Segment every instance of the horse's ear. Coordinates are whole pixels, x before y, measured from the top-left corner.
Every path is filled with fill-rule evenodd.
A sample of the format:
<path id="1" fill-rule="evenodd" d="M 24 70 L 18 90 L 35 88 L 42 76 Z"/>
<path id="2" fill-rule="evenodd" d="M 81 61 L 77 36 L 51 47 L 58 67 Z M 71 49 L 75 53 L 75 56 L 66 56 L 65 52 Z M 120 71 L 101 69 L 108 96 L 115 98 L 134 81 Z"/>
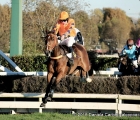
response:
<path id="1" fill-rule="evenodd" d="M 48 32 L 49 32 L 47 28 L 45 31 L 46 36 Z"/>
<path id="2" fill-rule="evenodd" d="M 52 29 L 51 31 L 54 35 L 55 34 L 55 30 Z"/>
<path id="3" fill-rule="evenodd" d="M 45 38 L 46 36 L 47 35 L 43 32 L 45 31 L 40 31 L 41 35 L 41 38 Z"/>

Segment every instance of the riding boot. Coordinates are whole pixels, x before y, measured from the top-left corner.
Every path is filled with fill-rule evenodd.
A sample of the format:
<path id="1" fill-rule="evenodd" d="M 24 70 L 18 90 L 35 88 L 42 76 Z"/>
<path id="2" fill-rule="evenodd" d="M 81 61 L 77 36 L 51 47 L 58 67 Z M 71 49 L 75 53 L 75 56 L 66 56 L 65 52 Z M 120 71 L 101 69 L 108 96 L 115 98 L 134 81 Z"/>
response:
<path id="1" fill-rule="evenodd" d="M 74 57 L 73 52 L 73 48 L 71 47 L 69 47 L 69 53 L 67 55 L 69 59 L 68 62 L 68 64 L 72 66 L 73 64 L 74 66 L 74 60 L 73 59 Z"/>

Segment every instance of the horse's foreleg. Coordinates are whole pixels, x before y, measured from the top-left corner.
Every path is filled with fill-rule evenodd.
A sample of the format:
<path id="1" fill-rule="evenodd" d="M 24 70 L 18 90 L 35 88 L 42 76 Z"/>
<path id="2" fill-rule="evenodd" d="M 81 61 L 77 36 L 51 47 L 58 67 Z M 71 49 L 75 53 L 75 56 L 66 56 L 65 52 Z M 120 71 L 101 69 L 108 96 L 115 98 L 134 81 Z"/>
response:
<path id="1" fill-rule="evenodd" d="M 48 91 L 47 101 L 51 101 L 54 93 L 55 87 L 54 88 L 54 83 L 56 78 L 54 76 L 51 81 L 50 88 L 49 86 L 50 89 Z"/>
<path id="2" fill-rule="evenodd" d="M 53 96 L 53 94 L 55 89 L 57 85 L 60 81 L 62 78 L 63 76 L 64 78 L 64 72 L 59 72 L 61 73 L 57 73 L 59 74 L 55 77 L 57 78 L 53 78 L 53 82 L 50 90 L 50 96 L 54 97 Z"/>
<path id="3" fill-rule="evenodd" d="M 57 76 L 58 77 L 53 77 L 51 80 L 46 92 L 45 99 L 45 101 L 51 101 L 53 96 L 54 91 L 57 85 L 60 81 L 63 76 L 64 72 L 60 72 Z"/>
<path id="4" fill-rule="evenodd" d="M 40 107 L 44 107 L 48 100 L 46 99 L 48 99 L 48 95 L 50 91 L 52 83 L 52 80 L 51 80 L 53 76 L 53 74 L 52 73 L 48 73 L 47 78 L 47 86 L 45 95 L 43 99 L 43 103 L 41 103 Z"/>

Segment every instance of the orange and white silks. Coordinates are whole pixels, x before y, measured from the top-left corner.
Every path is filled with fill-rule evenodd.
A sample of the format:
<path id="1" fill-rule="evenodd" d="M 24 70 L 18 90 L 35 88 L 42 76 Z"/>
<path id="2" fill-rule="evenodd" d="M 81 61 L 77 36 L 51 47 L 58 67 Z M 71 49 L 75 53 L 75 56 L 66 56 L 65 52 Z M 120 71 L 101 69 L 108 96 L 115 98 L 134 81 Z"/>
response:
<path id="1" fill-rule="evenodd" d="M 65 24 L 59 20 L 58 21 L 56 25 L 55 26 L 54 31 L 55 29 L 55 34 L 58 34 L 58 32 L 60 36 L 65 35 L 66 36 L 75 37 L 76 36 L 76 32 L 74 28 L 75 28 L 75 23 L 74 19 L 69 18 L 68 23 L 65 23 Z"/>

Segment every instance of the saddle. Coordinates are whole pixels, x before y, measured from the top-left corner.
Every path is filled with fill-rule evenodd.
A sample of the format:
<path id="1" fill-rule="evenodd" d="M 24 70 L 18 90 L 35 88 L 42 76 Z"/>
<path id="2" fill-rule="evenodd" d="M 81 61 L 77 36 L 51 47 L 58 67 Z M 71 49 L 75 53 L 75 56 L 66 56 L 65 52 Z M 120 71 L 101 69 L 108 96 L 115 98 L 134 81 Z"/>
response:
<path id="1" fill-rule="evenodd" d="M 74 65 L 74 59 L 76 56 L 76 54 L 74 50 L 71 51 L 71 49 L 65 45 L 60 45 L 60 46 L 63 50 L 64 51 L 64 55 L 65 55 L 67 56 L 68 60 L 67 65 L 70 66 Z M 72 58 L 69 58 L 67 55 L 67 54 L 71 53 L 72 54 Z M 72 49 L 73 49 L 73 48 L 72 47 Z"/>
<path id="2" fill-rule="evenodd" d="M 60 47 L 64 50 L 64 54 L 65 54 L 69 53 L 70 49 L 70 48 L 65 45 L 60 45 Z M 72 57 L 76 57 L 77 56 L 75 50 L 73 50 L 73 54 L 74 56 Z M 76 46 L 74 44 L 76 43 L 74 43 L 73 46 L 71 47 Z"/>

